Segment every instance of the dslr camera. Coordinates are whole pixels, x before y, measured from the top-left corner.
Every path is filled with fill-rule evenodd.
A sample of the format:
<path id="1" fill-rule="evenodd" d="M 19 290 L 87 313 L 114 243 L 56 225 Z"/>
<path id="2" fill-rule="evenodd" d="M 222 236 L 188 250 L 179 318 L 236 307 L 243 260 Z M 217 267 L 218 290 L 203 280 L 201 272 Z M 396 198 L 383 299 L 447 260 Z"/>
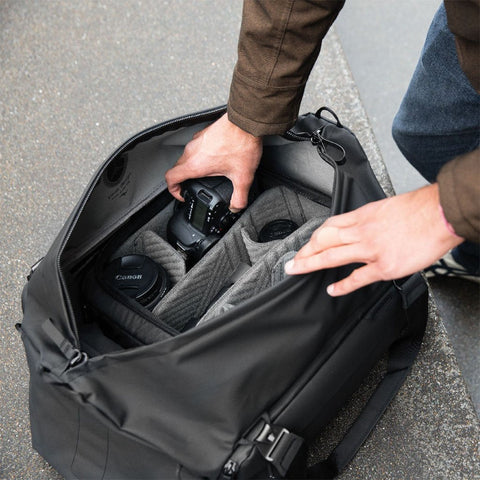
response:
<path id="1" fill-rule="evenodd" d="M 230 199 L 233 192 L 233 186 L 230 180 L 225 177 L 206 177 L 198 179 L 190 180 L 183 182 L 182 195 L 186 202 L 176 202 L 173 216 L 170 218 L 167 229 L 167 238 L 170 243 L 185 256 L 188 265 L 193 265 L 219 240 L 238 218 L 239 214 L 232 213 L 229 209 Z"/>

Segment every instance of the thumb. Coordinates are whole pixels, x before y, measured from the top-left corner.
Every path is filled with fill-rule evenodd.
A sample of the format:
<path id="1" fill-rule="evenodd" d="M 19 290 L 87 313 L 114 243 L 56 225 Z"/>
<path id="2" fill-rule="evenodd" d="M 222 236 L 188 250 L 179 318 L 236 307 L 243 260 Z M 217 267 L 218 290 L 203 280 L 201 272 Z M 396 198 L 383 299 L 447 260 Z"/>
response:
<path id="1" fill-rule="evenodd" d="M 168 187 L 168 189 L 171 195 L 176 199 L 182 202 L 184 201 L 184 200 L 181 194 L 181 186 L 180 184 L 176 184 Z"/>
<path id="2" fill-rule="evenodd" d="M 237 213 L 246 207 L 248 203 L 248 195 L 251 182 L 247 182 L 249 183 L 234 184 L 234 188 L 230 202 L 229 208 L 232 212 Z"/>
<path id="3" fill-rule="evenodd" d="M 180 201 L 185 201 L 181 195 L 181 182 L 191 177 L 189 170 L 182 164 L 177 164 L 165 173 L 165 177 L 167 184 L 168 189 L 171 194 L 175 198 Z"/>

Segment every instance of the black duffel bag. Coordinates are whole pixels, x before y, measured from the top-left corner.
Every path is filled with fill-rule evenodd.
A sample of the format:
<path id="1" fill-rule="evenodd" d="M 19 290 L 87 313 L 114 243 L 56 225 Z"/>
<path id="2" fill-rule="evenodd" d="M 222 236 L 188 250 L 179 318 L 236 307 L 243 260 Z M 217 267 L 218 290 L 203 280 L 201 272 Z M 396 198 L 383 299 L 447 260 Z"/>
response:
<path id="1" fill-rule="evenodd" d="M 419 274 L 393 282 L 378 282 L 343 297 L 331 298 L 325 291 L 326 286 L 352 272 L 353 265 L 288 278 L 282 267 L 328 217 L 385 197 L 355 136 L 335 116 L 323 117 L 326 108 L 299 118 L 295 126 L 283 136 L 265 137 L 263 155 L 247 209 L 199 253 L 197 241 L 193 263 L 188 246 L 172 238 L 173 222 L 197 224 L 208 216 L 196 203 L 186 217 L 166 189 L 165 172 L 174 165 L 193 134 L 217 119 L 226 109 L 222 107 L 168 121 L 139 133 L 117 149 L 99 169 L 45 257 L 33 267 L 22 297 L 24 316 L 20 329 L 30 369 L 30 410 L 33 447 L 66 478 L 91 479 L 189 479 L 332 478 L 352 459 L 407 375 L 420 346 L 427 317 L 427 287 Z M 384 376 L 348 433 L 325 461 L 308 466 L 306 450 L 355 391 L 375 364 L 388 356 Z M 206 197 L 204 208 L 212 199 L 207 186 L 190 194 Z M 149 284 L 141 283 L 148 269 Z"/>

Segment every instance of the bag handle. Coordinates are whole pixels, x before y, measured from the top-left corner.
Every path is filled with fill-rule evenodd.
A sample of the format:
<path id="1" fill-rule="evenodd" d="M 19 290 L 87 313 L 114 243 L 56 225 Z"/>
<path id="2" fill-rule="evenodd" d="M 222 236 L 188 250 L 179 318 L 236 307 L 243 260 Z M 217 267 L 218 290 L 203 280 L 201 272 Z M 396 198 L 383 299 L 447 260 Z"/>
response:
<path id="1" fill-rule="evenodd" d="M 363 410 L 340 442 L 331 453 L 327 459 L 307 468 L 305 478 L 312 480 L 331 479 L 337 476 L 351 461 L 367 438 L 404 382 L 420 349 L 426 325 L 426 317 L 425 310 L 427 306 L 426 297 L 411 299 L 412 288 L 415 293 L 424 292 L 426 288 L 423 281 L 419 282 L 419 276 L 413 275 L 401 286 L 394 282 L 397 289 L 402 296 L 409 327 L 408 334 L 394 343 L 390 348 L 386 374 L 376 388 Z"/>

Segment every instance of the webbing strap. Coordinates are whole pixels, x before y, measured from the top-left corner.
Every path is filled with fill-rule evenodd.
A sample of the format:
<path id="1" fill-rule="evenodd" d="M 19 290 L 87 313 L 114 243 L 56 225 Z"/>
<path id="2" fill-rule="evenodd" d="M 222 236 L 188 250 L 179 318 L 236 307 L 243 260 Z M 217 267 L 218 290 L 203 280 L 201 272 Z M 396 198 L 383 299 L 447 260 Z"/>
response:
<path id="1" fill-rule="evenodd" d="M 49 318 L 42 323 L 42 328 L 49 337 L 57 346 L 68 361 L 68 367 L 76 366 L 82 363 L 86 360 L 86 354 L 82 352 L 71 344 L 63 335 L 57 328 Z"/>

